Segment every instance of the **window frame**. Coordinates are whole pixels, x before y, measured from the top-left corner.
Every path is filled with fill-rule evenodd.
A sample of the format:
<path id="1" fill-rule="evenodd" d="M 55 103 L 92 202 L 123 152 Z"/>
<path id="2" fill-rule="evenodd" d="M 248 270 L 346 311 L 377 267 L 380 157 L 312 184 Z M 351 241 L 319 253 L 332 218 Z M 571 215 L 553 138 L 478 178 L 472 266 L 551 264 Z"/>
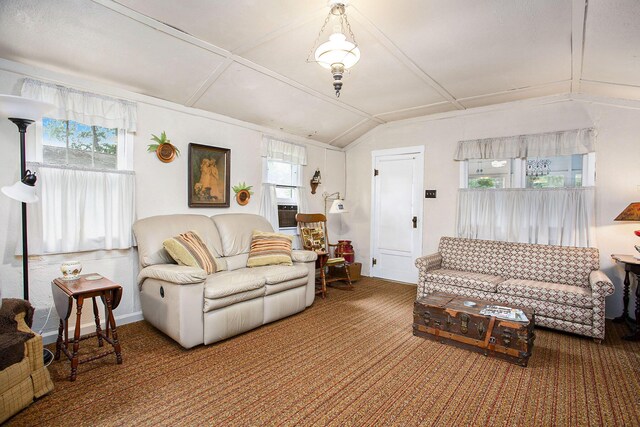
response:
<path id="1" fill-rule="evenodd" d="M 274 184 L 276 188 L 285 188 L 290 189 L 299 188 L 302 177 L 303 172 L 302 165 L 295 164 L 266 158 L 263 158 L 263 182 L 268 183 Z M 268 170 L 269 166 L 269 162 L 274 162 L 281 163 L 289 165 L 293 168 L 295 167 L 297 169 L 296 176 L 296 185 L 290 185 L 280 184 L 269 181 L 268 177 L 269 175 Z M 278 205 L 292 205 L 299 206 L 299 201 L 295 197 L 287 198 L 282 198 L 278 197 L 276 192 L 276 199 Z"/>

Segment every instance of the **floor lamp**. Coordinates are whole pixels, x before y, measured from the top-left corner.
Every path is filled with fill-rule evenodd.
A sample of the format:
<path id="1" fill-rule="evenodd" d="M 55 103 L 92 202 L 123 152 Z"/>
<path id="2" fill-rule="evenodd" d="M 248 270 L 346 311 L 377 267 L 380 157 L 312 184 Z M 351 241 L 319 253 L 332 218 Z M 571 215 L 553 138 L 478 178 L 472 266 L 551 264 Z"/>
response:
<path id="1" fill-rule="evenodd" d="M 35 192 L 35 184 L 37 179 L 34 173 L 26 169 L 26 133 L 28 126 L 41 118 L 44 114 L 53 109 L 54 105 L 17 96 L 5 95 L 0 95 L 0 117 L 6 118 L 15 124 L 18 128 L 20 143 L 20 180 L 10 186 L 2 187 L 2 192 L 7 196 L 22 203 L 22 250 L 23 272 L 23 294 L 25 300 L 29 300 L 28 255 L 27 224 L 27 203 L 34 203 L 39 200 Z"/>

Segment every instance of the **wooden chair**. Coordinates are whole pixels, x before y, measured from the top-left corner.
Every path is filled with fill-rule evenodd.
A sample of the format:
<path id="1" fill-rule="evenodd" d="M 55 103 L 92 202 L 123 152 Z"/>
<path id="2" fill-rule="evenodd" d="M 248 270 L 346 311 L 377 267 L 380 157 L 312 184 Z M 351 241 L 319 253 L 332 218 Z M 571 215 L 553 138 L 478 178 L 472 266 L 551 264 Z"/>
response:
<path id="1" fill-rule="evenodd" d="M 305 214 L 299 213 L 295 216 L 297 223 L 303 249 L 315 251 L 318 255 L 316 262 L 316 269 L 320 270 L 319 289 L 316 293 L 325 298 L 327 291 L 327 284 L 333 282 L 342 281 L 347 283 L 347 289 L 354 290 L 352 285 L 345 259 L 341 257 L 335 257 L 332 250 L 338 245 L 329 243 L 329 239 L 327 231 L 326 218 L 324 214 Z M 332 274 L 328 271 L 340 273 L 337 275 Z"/>

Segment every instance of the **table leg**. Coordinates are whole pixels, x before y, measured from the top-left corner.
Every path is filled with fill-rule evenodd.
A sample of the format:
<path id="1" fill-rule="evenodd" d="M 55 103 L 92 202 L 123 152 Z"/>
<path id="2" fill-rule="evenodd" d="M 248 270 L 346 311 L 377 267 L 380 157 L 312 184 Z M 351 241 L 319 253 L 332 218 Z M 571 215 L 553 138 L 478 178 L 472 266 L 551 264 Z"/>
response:
<path id="1" fill-rule="evenodd" d="M 58 336 L 56 342 L 56 349 L 54 357 L 54 360 L 59 360 L 60 356 L 61 348 L 63 340 L 63 331 L 64 323 L 63 319 L 60 319 L 58 332 Z"/>
<path id="2" fill-rule="evenodd" d="M 631 341 L 636 341 L 640 340 L 640 274 L 636 274 L 636 290 L 635 295 L 636 299 L 635 304 L 635 321 L 633 326 L 632 324 L 632 330 L 631 334 L 623 337 L 623 339 Z"/>
<path id="3" fill-rule="evenodd" d="M 92 297 L 93 310 L 95 323 L 96 327 L 96 333 L 99 347 L 103 347 L 103 339 L 101 333 L 101 328 L 99 312 L 98 307 L 96 301 L 96 297 Z"/>
<path id="4" fill-rule="evenodd" d="M 115 291 L 111 292 L 106 292 L 105 297 L 108 315 L 108 321 L 111 326 L 111 330 L 113 345 L 115 352 L 116 356 L 117 364 L 122 364 L 121 346 L 118 340 L 115 320 L 113 315 L 112 308 L 112 296 L 115 296 Z"/>
<path id="5" fill-rule="evenodd" d="M 621 323 L 626 321 L 629 317 L 628 313 L 629 295 L 629 289 L 630 285 L 629 272 L 627 269 L 625 272 L 624 284 L 623 297 L 623 311 L 622 315 L 618 317 L 613 319 L 613 323 Z"/>
<path id="6" fill-rule="evenodd" d="M 84 297 L 78 296 L 77 302 L 76 313 L 76 321 L 74 333 L 73 351 L 72 355 L 70 381 L 75 381 L 77 374 L 77 369 L 79 364 L 79 360 L 78 355 L 80 338 L 81 320 L 81 314 L 83 305 Z"/>

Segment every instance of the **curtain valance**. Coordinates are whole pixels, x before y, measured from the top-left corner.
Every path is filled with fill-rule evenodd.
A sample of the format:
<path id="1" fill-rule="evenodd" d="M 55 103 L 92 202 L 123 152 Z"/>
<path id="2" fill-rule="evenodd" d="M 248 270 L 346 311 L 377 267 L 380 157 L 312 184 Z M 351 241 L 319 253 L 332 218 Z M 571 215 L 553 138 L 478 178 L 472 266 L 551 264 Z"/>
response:
<path id="1" fill-rule="evenodd" d="M 595 141 L 596 131 L 592 128 L 587 128 L 536 134 L 459 141 L 456 154 L 453 160 L 484 159 L 508 159 L 532 157 L 547 157 L 589 153 L 595 151 Z"/>
<path id="2" fill-rule="evenodd" d="M 28 78 L 24 79 L 21 93 L 24 97 L 50 103 L 56 106 L 55 110 L 47 114 L 48 117 L 60 120 L 73 120 L 87 125 L 121 129 L 132 132 L 136 132 L 137 118 L 137 103 L 77 90 L 63 86 L 44 82 Z"/>
<path id="3" fill-rule="evenodd" d="M 271 138 L 266 136 L 263 138 L 262 151 L 262 157 L 266 157 L 271 160 L 275 160 L 298 165 L 307 165 L 307 156 L 306 147 Z"/>

